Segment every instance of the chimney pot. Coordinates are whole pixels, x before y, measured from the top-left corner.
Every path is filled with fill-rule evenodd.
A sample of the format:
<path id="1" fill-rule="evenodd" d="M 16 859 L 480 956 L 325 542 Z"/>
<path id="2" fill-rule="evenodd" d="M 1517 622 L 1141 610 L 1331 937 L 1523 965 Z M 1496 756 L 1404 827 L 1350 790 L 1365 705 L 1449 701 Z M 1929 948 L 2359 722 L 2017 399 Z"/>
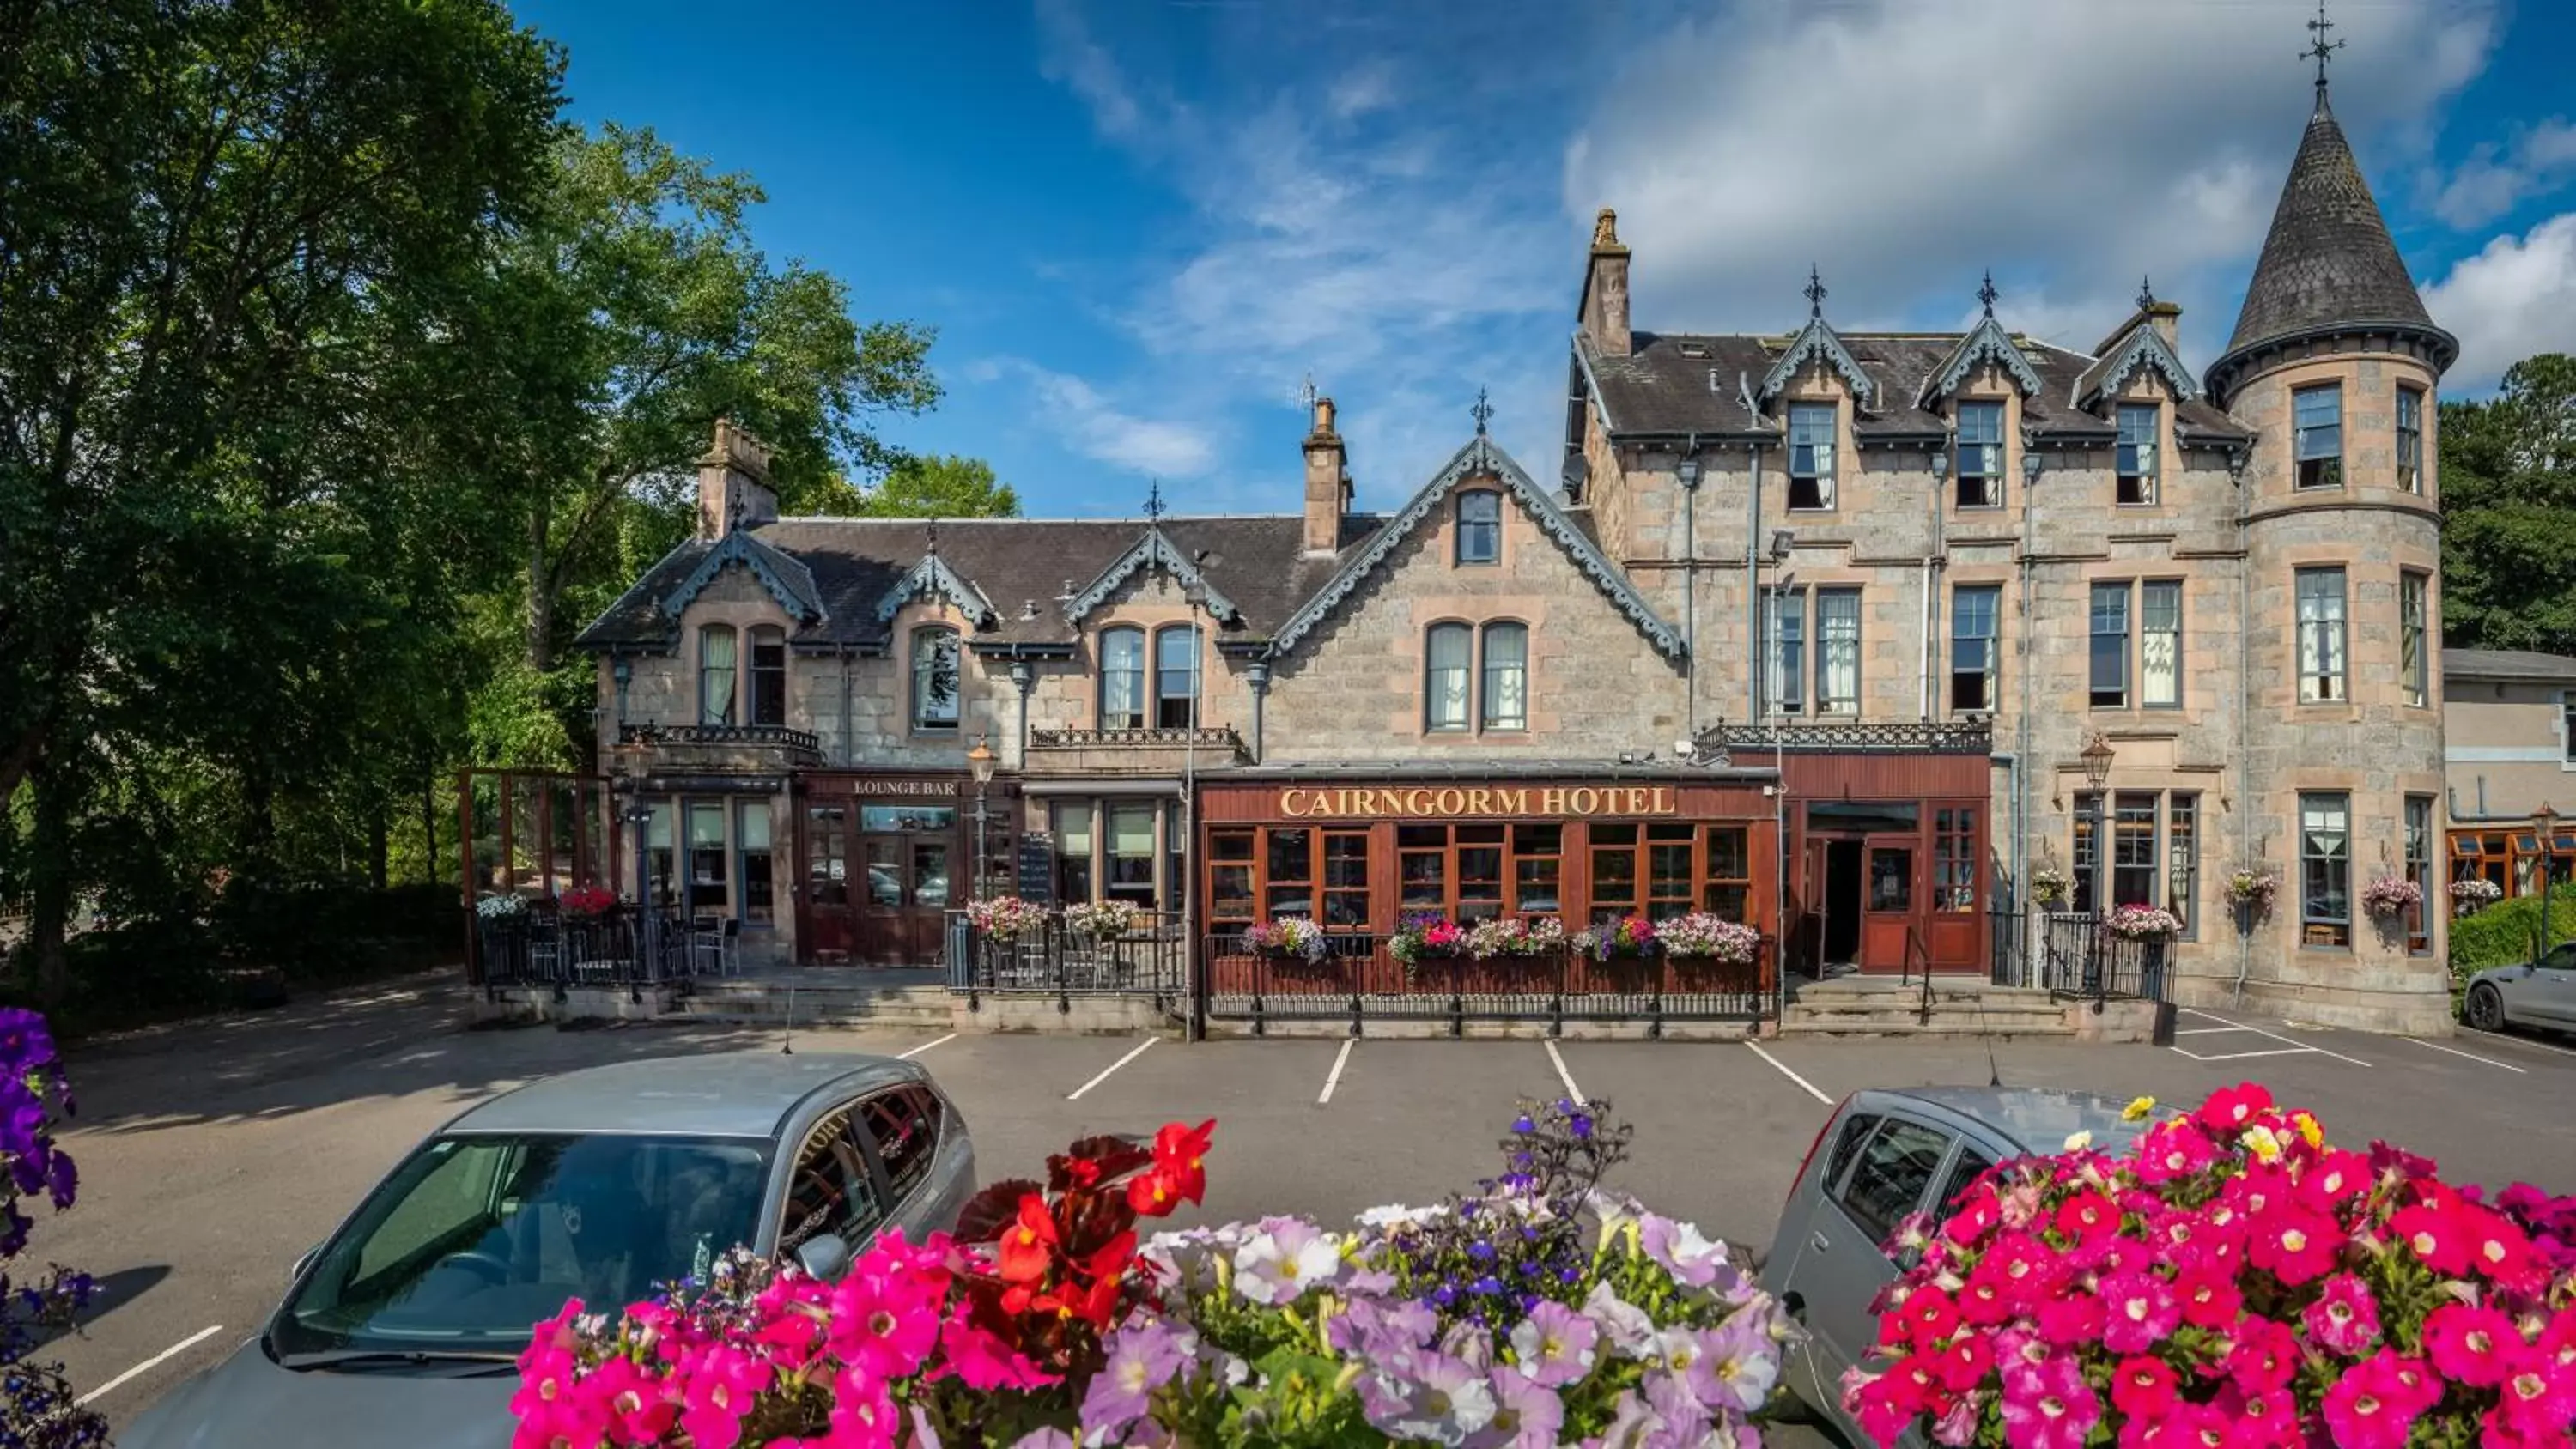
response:
<path id="1" fill-rule="evenodd" d="M 1313 415 L 1314 430 L 1304 442 L 1305 480 L 1303 547 L 1307 554 L 1328 554 L 1338 551 L 1343 517 L 1347 513 L 1352 494 L 1345 444 L 1335 430 L 1335 408 L 1331 398 L 1316 398 Z"/>
<path id="2" fill-rule="evenodd" d="M 710 450 L 699 459 L 697 537 L 717 540 L 738 529 L 752 529 L 778 520 L 777 496 L 768 484 L 771 450 L 747 429 L 724 416 L 715 421 Z"/>
<path id="3" fill-rule="evenodd" d="M 1617 239 L 1615 211 L 1605 207 L 1597 215 L 1579 310 L 1579 327 L 1600 355 L 1612 357 L 1627 357 L 1633 350 L 1628 287 L 1630 249 Z"/>

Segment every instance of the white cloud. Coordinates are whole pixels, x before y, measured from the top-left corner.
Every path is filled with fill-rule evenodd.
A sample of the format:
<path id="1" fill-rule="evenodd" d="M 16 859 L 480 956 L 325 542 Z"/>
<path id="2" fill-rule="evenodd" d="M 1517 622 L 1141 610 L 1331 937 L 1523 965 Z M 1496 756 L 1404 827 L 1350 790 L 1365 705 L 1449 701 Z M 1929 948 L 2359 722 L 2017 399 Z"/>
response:
<path id="1" fill-rule="evenodd" d="M 2576 352 L 2576 212 L 2545 220 L 2522 236 L 2498 236 L 2481 251 L 2456 263 L 2447 277 L 2425 289 L 2425 302 L 2435 320 L 2460 338 L 2463 353 L 2444 380 L 2445 391 L 2455 394 L 2491 391 L 2509 365 L 2538 352 Z"/>
<path id="2" fill-rule="evenodd" d="M 2454 227 L 2471 229 L 2506 214 L 2527 197 L 2546 194 L 2576 175 L 2576 126 L 2561 118 L 2548 118 L 2519 135 L 2509 146 L 2481 145 L 2439 186 L 2431 205 L 2437 216 Z"/>
<path id="3" fill-rule="evenodd" d="M 1212 471 L 1219 451 L 1209 431 L 1194 424 L 1147 418 L 1122 410 L 1098 389 L 1080 377 L 1053 371 L 1019 359 L 977 359 L 961 370 L 971 380 L 990 383 L 1011 374 L 1027 381 L 1035 407 L 1031 420 L 1040 429 L 1054 434 L 1072 452 L 1141 476 L 1187 479 Z"/>
<path id="4" fill-rule="evenodd" d="M 1742 0 L 1640 48 L 1565 153 L 1562 208 L 1572 218 L 1612 204 L 1636 253 L 1634 287 L 1641 326 L 1747 329 L 1792 326 L 1809 259 L 1823 266 L 1831 315 L 1848 326 L 1946 321 L 1991 265 L 2007 295 L 1999 314 L 2023 327 L 2025 300 L 2046 298 L 2055 342 L 2087 347 L 2122 317 L 2142 272 L 2187 309 L 2195 335 L 2222 338 L 2235 310 L 2234 285 L 2259 244 L 2311 98 L 2288 54 L 2301 37 L 2287 9 L 2252 5 L 2133 5 L 2116 12 L 2054 0 L 1931 0 L 1808 8 Z M 2337 114 L 2359 144 L 2396 129 L 2377 161 L 2394 161 L 2405 129 L 2483 67 L 2495 24 L 2486 0 L 2448 0 L 2424 6 L 2355 8 L 2338 19 Z"/>
<path id="5" fill-rule="evenodd" d="M 1040 71 L 1046 78 L 1064 85 L 1085 102 L 1103 135 L 1124 139 L 1138 134 L 1144 111 L 1110 54 L 1087 36 L 1068 0 L 1039 0 L 1038 17 L 1047 41 Z"/>

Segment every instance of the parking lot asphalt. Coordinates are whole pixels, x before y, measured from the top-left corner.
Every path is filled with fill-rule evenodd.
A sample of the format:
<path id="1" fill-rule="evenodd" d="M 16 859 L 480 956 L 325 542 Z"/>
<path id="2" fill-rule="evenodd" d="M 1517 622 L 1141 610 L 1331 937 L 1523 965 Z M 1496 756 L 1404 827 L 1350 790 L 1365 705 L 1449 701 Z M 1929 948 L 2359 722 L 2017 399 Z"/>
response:
<path id="1" fill-rule="evenodd" d="M 2237 1013 L 2185 1013 L 2172 1047 L 1996 1042 L 1884 1039 L 1706 1043 L 1294 1039 L 1185 1044 L 1160 1038 L 953 1034 L 928 1030 L 798 1032 L 794 1050 L 911 1053 L 931 1070 L 967 1116 L 985 1180 L 1036 1170 L 1045 1153 L 1088 1131 L 1148 1131 L 1165 1120 L 1218 1119 L 1205 1217 L 1291 1211 L 1337 1221 L 1378 1202 L 1428 1202 L 1495 1169 L 1495 1146 L 1521 1097 L 1606 1099 L 1636 1130 L 1635 1156 L 1616 1185 L 1756 1252 L 1766 1248 L 1780 1201 L 1832 1103 L 1860 1087 L 2000 1081 L 2191 1103 L 2216 1087 L 2252 1079 L 2319 1114 L 2338 1141 L 2391 1140 L 2436 1157 L 2455 1178 L 2576 1191 L 2576 1142 L 2562 1122 L 2576 1089 L 2576 1049 L 2561 1041 L 2466 1036 L 2435 1042 L 2298 1028 Z M 608 1061 L 677 1054 L 778 1051 L 775 1031 L 706 1026 L 467 1030 L 463 989 L 450 979 L 418 979 L 390 988 L 82 1046 L 68 1055 L 82 1110 L 65 1140 L 82 1168 L 81 1200 L 67 1216 L 39 1221 L 32 1255 L 98 1273 L 110 1290 L 79 1334 L 49 1346 L 118 1424 L 255 1332 L 290 1269 L 415 1142 L 469 1104 L 536 1077 Z"/>

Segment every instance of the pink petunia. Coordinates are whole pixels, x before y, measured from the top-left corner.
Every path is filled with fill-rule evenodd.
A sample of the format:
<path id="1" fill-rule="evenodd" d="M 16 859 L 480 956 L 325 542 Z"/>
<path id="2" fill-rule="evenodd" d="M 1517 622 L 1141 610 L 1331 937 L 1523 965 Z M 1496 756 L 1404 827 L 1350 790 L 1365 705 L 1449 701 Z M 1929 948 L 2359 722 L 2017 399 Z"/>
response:
<path id="1" fill-rule="evenodd" d="M 973 1322 L 963 1301 L 942 1325 L 939 1337 L 944 1361 L 933 1374 L 934 1378 L 953 1374 L 970 1388 L 983 1391 L 1006 1387 L 1025 1390 L 1052 1384 L 1059 1380 Z"/>
<path id="2" fill-rule="evenodd" d="M 2169 1412 L 2177 1401 L 2180 1379 L 2174 1369 L 2160 1359 L 2142 1354 L 2123 1359 L 2113 1370 L 2110 1388 L 2113 1405 L 2132 1422 L 2159 1419 Z"/>
<path id="3" fill-rule="evenodd" d="M 2385 1350 L 2371 1359 L 2346 1369 L 2328 1390 L 2322 1404 L 2323 1416 L 2337 1449 L 2404 1449 L 2422 1406 L 2413 1403 L 2401 1393 L 2391 1362 L 2396 1356 Z"/>
<path id="4" fill-rule="evenodd" d="M 2089 1293 L 2071 1291 L 2042 1305 L 2037 1316 L 2040 1333 L 2050 1342 L 2063 1347 L 2074 1347 L 2098 1342 L 2103 1334 L 2106 1312 L 2104 1301 Z"/>
<path id="5" fill-rule="evenodd" d="M 2519 1291 L 2535 1290 L 2545 1284 L 2547 1275 L 2534 1254 L 2529 1237 L 2504 1214 L 2487 1208 L 2465 1208 L 2459 1214 L 2460 1225 L 2469 1240 L 2468 1255 L 2471 1268 L 2496 1282 Z"/>
<path id="6" fill-rule="evenodd" d="M 2237 1134 L 2274 1106 L 2269 1091 L 2259 1084 L 2247 1083 L 2213 1092 L 2195 1117 L 2201 1126 L 2214 1136 L 2232 1141 Z"/>
<path id="7" fill-rule="evenodd" d="M 1993 1346 L 1985 1336 L 1974 1334 L 1961 1334 L 1932 1356 L 1937 1375 L 1945 1388 L 1953 1394 L 1965 1394 L 1983 1383 L 1996 1366 Z"/>
<path id="8" fill-rule="evenodd" d="M 2536 1345 L 2513 1353 L 2505 1377 L 2499 1385 L 2494 1427 L 2526 1441 L 2563 1443 L 2571 1424 L 2576 1424 L 2576 1374 L 2557 1362 L 2553 1353 Z"/>
<path id="9" fill-rule="evenodd" d="M 2456 1209 L 2420 1203 L 2400 1209 L 2390 1217 L 2389 1227 L 2397 1240 L 2426 1265 L 2444 1276 L 2458 1276 L 2466 1272 L 2471 1260 L 2472 1236 Z"/>
<path id="10" fill-rule="evenodd" d="M 2053 1219 L 2054 1228 L 2069 1241 L 2079 1243 L 2118 1232 L 2121 1225 L 2121 1216 L 2116 1205 L 2100 1192 L 2088 1188 L 2070 1196 L 2061 1203 Z"/>
<path id="11" fill-rule="evenodd" d="M 2269 1213 L 2250 1236 L 2247 1255 L 2255 1266 L 2269 1271 L 2284 1284 L 2294 1287 L 2314 1280 L 2332 1271 L 2344 1247 L 2345 1237 L 2332 1219 L 2302 1207 L 2284 1205 Z"/>
<path id="12" fill-rule="evenodd" d="M 2295 1375 L 2300 1353 L 2294 1334 L 2287 1326 L 2264 1317 L 2248 1317 L 2237 1329 L 2235 1342 L 2226 1355 L 2225 1366 L 2228 1375 L 2245 1394 L 2258 1394 L 2286 1387 Z"/>
<path id="13" fill-rule="evenodd" d="M 1898 1308 L 1895 1316 L 1904 1329 L 1906 1338 L 1917 1351 L 1931 1351 L 1951 1336 L 1960 1324 L 1960 1313 L 1950 1294 L 1936 1286 L 1921 1288 L 1910 1294 Z"/>
<path id="14" fill-rule="evenodd" d="M 880 1381 L 902 1379 L 918 1371 L 937 1342 L 941 1328 L 940 1303 L 929 1283 L 907 1276 L 893 1278 L 853 1272 L 838 1284 L 831 1302 L 829 1340 L 833 1353 L 853 1369 Z"/>
<path id="15" fill-rule="evenodd" d="M 2190 1270 L 2178 1276 L 2174 1285 L 2183 1320 L 2195 1326 L 2220 1331 L 2231 1329 L 2242 1312 L 2242 1293 L 2230 1275 L 2212 1270 Z"/>
<path id="16" fill-rule="evenodd" d="M 2000 1214 L 1995 1192 L 1991 1186 L 1978 1186 L 1966 1190 L 1958 1206 L 1941 1228 L 1942 1236 L 1962 1246 L 1974 1246 L 1996 1227 Z"/>
<path id="17" fill-rule="evenodd" d="M 2134 1153 L 2134 1169 L 2140 1181 L 2158 1185 L 2205 1172 L 2217 1158 L 2217 1147 L 2195 1121 L 2173 1120 L 2157 1124 L 2142 1136 Z"/>
<path id="18" fill-rule="evenodd" d="M 761 1393 L 769 1387 L 775 1374 L 770 1364 L 739 1349 L 720 1345 L 708 1348 L 691 1367 L 687 1375 L 685 1405 L 679 1420 L 695 1449 L 730 1449 L 740 1438 L 743 1420 L 752 1412 Z"/>
<path id="19" fill-rule="evenodd" d="M 2342 1149 L 2329 1149 L 2299 1175 L 2298 1186 L 2301 1196 L 2320 1211 L 2330 1211 L 2371 1187 L 2371 1175 L 2367 1159 L 2358 1153 Z"/>
<path id="20" fill-rule="evenodd" d="M 2365 1283 L 2351 1273 L 2342 1273 L 2327 1281 L 2318 1299 L 2306 1308 L 2301 1316 L 2311 1342 L 2347 1357 L 2360 1357 L 2378 1340 L 2381 1330 L 2376 1300 Z"/>
<path id="21" fill-rule="evenodd" d="M 2452 1302 L 2432 1310 L 2423 1324 L 2423 1342 L 2435 1370 L 2445 1378 L 2478 1387 L 2493 1387 L 2503 1382 L 2514 1359 L 2526 1347 L 2511 1317 L 2491 1307 Z"/>
<path id="22" fill-rule="evenodd" d="M 2007 1437 L 2014 1449 L 2082 1449 L 2102 1414 L 2101 1402 L 2088 1385 L 2076 1360 L 2059 1356 L 2017 1380 L 2007 1380 L 2001 1408 Z"/>
<path id="23" fill-rule="evenodd" d="M 2181 1306 L 2169 1283 L 2150 1274 L 2129 1273 L 2103 1279 L 2099 1295 L 2104 1307 L 2101 1343 L 2112 1352 L 2127 1354 L 2144 1353 L 2168 1338 L 2181 1322 Z"/>

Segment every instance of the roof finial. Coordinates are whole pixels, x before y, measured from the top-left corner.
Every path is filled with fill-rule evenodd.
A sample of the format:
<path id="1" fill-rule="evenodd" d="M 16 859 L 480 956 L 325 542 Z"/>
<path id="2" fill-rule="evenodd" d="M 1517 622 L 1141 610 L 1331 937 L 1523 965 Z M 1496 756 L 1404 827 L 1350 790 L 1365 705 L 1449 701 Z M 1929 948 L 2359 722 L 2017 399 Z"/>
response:
<path id="1" fill-rule="evenodd" d="M 1151 523 L 1158 523 L 1166 512 L 1157 477 L 1151 483 L 1144 510 L 1146 516 Z"/>
<path id="2" fill-rule="evenodd" d="M 938 518 L 934 515 L 926 519 L 926 553 L 934 558 L 938 553 Z"/>
<path id="3" fill-rule="evenodd" d="M 2325 0 L 2318 0 L 2318 14 L 2316 19 L 2305 23 L 2314 37 L 2309 48 L 2301 53 L 2303 57 L 2312 58 L 2316 61 L 2315 85 L 2319 107 L 2324 106 L 2328 84 L 2327 69 L 2332 53 L 2344 47 L 2346 42 L 2338 40 L 2328 43 L 2326 38 L 2333 25 L 2327 15 Z"/>
<path id="4" fill-rule="evenodd" d="M 1976 294 L 1983 307 L 1984 314 L 1988 319 L 1993 316 L 1994 304 L 2000 295 L 1993 282 L 1990 269 L 1985 272 L 1981 285 Z"/>
<path id="5" fill-rule="evenodd" d="M 1479 437 L 1486 435 L 1489 421 L 1494 411 L 1489 401 L 1487 389 L 1481 386 L 1476 401 L 1470 410 L 1476 424 L 1476 432 Z"/>
<path id="6" fill-rule="evenodd" d="M 2141 287 L 2136 299 L 2136 304 L 2141 311 L 2149 309 L 2157 300 L 2153 294 L 2150 279 L 2142 274 Z"/>
<path id="7" fill-rule="evenodd" d="M 1827 290 L 1821 282 L 1819 269 L 1811 263 L 1810 280 L 1803 293 L 1810 302 L 1811 318 L 1821 318 L 1821 309 Z"/>

